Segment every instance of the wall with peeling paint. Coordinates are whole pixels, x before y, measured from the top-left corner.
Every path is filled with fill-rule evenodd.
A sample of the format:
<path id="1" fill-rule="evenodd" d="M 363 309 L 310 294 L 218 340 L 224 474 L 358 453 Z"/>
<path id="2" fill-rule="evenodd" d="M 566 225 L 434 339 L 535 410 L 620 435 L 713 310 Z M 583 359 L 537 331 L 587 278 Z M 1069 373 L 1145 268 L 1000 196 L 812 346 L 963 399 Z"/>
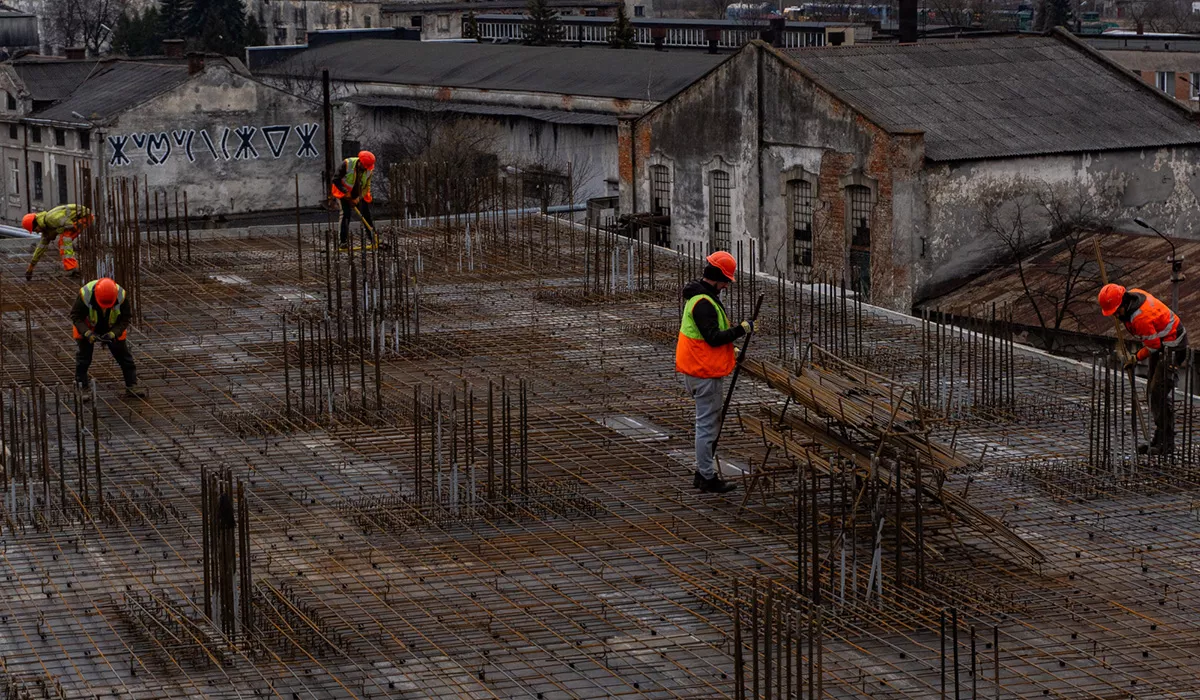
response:
<path id="1" fill-rule="evenodd" d="M 1055 183 L 1081 181 L 1089 186 L 1118 181 L 1122 217 L 1162 222 L 1162 231 L 1200 239 L 1200 178 L 1200 148 L 1180 148 L 1024 157 L 947 164 L 926 162 L 921 132 L 888 132 L 818 85 L 766 46 L 753 43 L 685 90 L 638 120 L 623 123 L 620 141 L 621 212 L 649 212 L 651 205 L 650 167 L 664 164 L 671 173 L 671 242 L 710 249 L 711 217 L 707 173 L 721 162 L 734 175 L 733 218 L 734 241 L 758 240 L 758 267 L 795 277 L 811 274 L 850 280 L 869 267 L 869 297 L 873 303 L 908 312 L 914 301 L 946 284 L 978 272 L 1004 253 L 1000 242 L 984 232 L 978 207 L 984 185 L 1033 178 Z M 814 193 L 812 268 L 794 267 L 787 193 L 788 180 L 808 180 Z M 847 186 L 860 185 L 871 190 L 869 263 L 862 252 L 850 253 L 853 228 L 848 212 Z"/>
<path id="2" fill-rule="evenodd" d="M 918 237 L 917 275 L 919 282 L 916 292 L 917 299 L 935 294 L 1010 254 L 998 238 L 983 232 L 979 203 L 982 192 L 994 183 L 1016 182 L 1022 179 L 1033 179 L 1053 184 L 1079 183 L 1093 191 L 1108 190 L 1115 196 L 1119 227 L 1137 230 L 1131 219 L 1141 216 L 1168 235 L 1200 239 L 1200 152 L 1197 148 L 1177 147 L 1152 150 L 1113 151 L 1089 154 L 1066 154 L 928 165 L 921 176 L 926 221 Z"/>
<path id="3" fill-rule="evenodd" d="M 360 142 L 361 147 L 373 150 L 379 158 L 386 159 L 376 177 L 382 199 L 387 197 L 387 170 L 396 146 L 428 132 L 431 125 L 462 119 L 477 125 L 488 137 L 483 145 L 496 156 L 501 167 L 542 166 L 565 173 L 570 165 L 574 181 L 576 201 L 583 202 L 592 197 L 609 196 L 610 183 L 615 183 L 617 176 L 617 128 L 615 124 L 561 124 L 521 116 L 487 115 L 455 112 L 452 106 L 432 114 L 418 110 L 393 107 L 375 107 L 347 104 L 347 121 L 353 133 L 346 136 Z"/>

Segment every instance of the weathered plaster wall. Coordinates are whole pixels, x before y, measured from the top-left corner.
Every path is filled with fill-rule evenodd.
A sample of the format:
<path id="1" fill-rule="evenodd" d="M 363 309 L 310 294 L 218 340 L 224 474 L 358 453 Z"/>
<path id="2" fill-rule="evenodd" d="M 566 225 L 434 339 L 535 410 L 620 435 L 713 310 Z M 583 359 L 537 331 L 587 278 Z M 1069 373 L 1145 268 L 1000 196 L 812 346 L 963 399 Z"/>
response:
<path id="1" fill-rule="evenodd" d="M 924 153 L 919 135 L 893 135 L 884 132 L 828 95 L 765 49 L 752 46 L 722 64 L 712 73 L 641 120 L 622 144 L 622 211 L 648 211 L 651 199 L 650 166 L 666 165 L 672 176 L 671 231 L 673 245 L 690 242 L 708 250 L 711 230 L 708 172 L 723 162 L 733 184 L 733 244 L 751 237 L 758 241 L 759 267 L 793 276 L 801 271 L 792 268 L 791 235 L 787 208 L 786 181 L 805 178 L 813 185 L 817 201 L 814 214 L 814 266 L 810 273 L 838 279 L 847 278 L 850 235 L 846 191 L 848 184 L 864 185 L 871 189 L 871 296 L 874 303 L 904 309 L 911 304 L 910 266 L 918 169 Z M 763 114 L 760 137 L 757 115 Z"/>
<path id="2" fill-rule="evenodd" d="M 757 228 L 758 207 L 756 153 L 756 54 L 744 50 L 721 64 L 707 76 L 694 84 L 638 122 L 626 139 L 625 150 L 634 156 L 634 162 L 623 167 L 621 192 L 623 212 L 649 210 L 651 193 L 649 169 L 652 165 L 665 165 L 671 171 L 671 241 L 673 246 L 692 244 L 705 251 L 710 248 L 712 231 L 709 214 L 710 171 L 720 169 L 730 173 L 732 249 L 736 251 L 738 241 L 747 241 Z"/>
<path id="3" fill-rule="evenodd" d="M 462 118 L 480 126 L 479 133 L 489 135 L 486 144 L 497 157 L 501 166 L 522 167 L 540 165 L 565 172 L 570 164 L 578 202 L 608 194 L 606 180 L 617 180 L 617 126 L 560 124 L 517 116 L 489 116 L 465 114 L 437 113 L 437 122 Z M 360 145 L 382 157 L 400 140 L 411 141 L 414 134 L 424 134 L 431 116 L 415 110 L 385 107 L 365 107 L 348 105 L 348 123 L 355 124 Z M 381 162 L 377 175 L 381 196 L 385 198 L 388 162 Z"/>
<path id="4" fill-rule="evenodd" d="M 381 18 L 381 7 L 379 3 L 344 0 L 253 0 L 249 5 L 249 13 L 258 19 L 266 34 L 269 45 L 286 45 L 301 44 L 305 42 L 308 31 L 361 28 L 372 28 L 386 26 Z"/>
<path id="5" fill-rule="evenodd" d="M 150 188 L 187 190 L 190 214 L 205 215 L 291 207 L 294 203 L 295 177 L 299 175 L 301 203 L 308 206 L 322 199 L 322 172 L 325 146 L 321 128 L 321 107 L 242 76 L 222 66 L 211 66 L 182 85 L 122 115 L 96 140 L 101 142 L 103 175 L 147 178 Z"/>
<path id="6" fill-rule="evenodd" d="M 924 238 L 924 255 L 918 255 L 915 264 L 918 299 L 981 270 L 1010 252 L 996 236 L 985 231 L 981 220 L 980 199 L 983 192 L 994 184 L 1028 179 L 1067 184 L 1077 182 L 1097 194 L 1108 192 L 1118 212 L 1118 225 L 1133 228 L 1132 219 L 1141 216 L 1168 235 L 1200 239 L 1200 227 L 1195 223 L 1200 217 L 1200 148 L 1180 147 L 1141 151 L 1113 151 L 1095 154 L 1069 154 L 928 165 L 922 177 L 926 222 L 917 235 Z"/>

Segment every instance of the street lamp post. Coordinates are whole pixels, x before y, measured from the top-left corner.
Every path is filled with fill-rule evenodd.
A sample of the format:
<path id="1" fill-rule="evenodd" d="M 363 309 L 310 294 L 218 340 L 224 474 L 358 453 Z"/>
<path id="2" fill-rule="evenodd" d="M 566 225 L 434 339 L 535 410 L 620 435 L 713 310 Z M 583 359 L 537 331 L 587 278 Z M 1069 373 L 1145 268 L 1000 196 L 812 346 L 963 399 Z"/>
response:
<path id="1" fill-rule="evenodd" d="M 1177 253 L 1175 244 L 1161 232 L 1141 218 L 1135 218 L 1134 221 L 1137 225 L 1152 231 L 1169 244 L 1171 249 L 1171 254 L 1167 261 L 1171 264 L 1171 271 L 1172 301 L 1171 308 L 1175 313 L 1179 313 L 1179 284 L 1184 278 L 1182 270 L 1183 264 L 1183 259 Z"/>

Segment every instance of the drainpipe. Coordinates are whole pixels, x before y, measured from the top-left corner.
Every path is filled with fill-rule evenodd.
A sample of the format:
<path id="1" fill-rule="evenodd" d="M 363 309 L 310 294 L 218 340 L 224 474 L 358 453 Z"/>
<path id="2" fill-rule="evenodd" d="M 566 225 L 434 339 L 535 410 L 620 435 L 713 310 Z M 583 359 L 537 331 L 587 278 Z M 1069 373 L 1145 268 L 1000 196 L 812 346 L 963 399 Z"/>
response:
<path id="1" fill-rule="evenodd" d="M 757 173 L 759 201 L 758 210 L 758 250 L 759 258 L 758 265 L 761 270 L 765 259 L 764 250 L 766 245 L 764 213 L 765 205 L 764 169 L 763 162 L 765 152 L 763 116 L 763 75 L 764 71 L 763 58 L 763 49 L 756 47 L 756 72 L 757 86 L 755 91 L 756 99 L 756 147 Z"/>
<path id="2" fill-rule="evenodd" d="M 24 175 L 26 187 L 26 212 L 32 211 L 31 194 L 31 189 L 29 175 L 29 143 L 28 124 L 23 124 L 24 143 L 23 146 Z"/>

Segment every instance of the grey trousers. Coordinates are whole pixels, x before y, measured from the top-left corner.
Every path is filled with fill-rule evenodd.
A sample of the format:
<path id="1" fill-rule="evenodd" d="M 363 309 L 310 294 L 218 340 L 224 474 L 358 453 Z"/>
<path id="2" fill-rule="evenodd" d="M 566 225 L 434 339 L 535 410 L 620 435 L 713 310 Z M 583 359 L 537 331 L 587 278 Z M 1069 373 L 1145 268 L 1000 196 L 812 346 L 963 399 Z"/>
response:
<path id="1" fill-rule="evenodd" d="M 712 448 L 713 442 L 717 435 L 723 399 L 723 378 L 699 378 L 683 375 L 685 387 L 694 400 L 696 405 L 695 434 L 696 469 L 705 479 L 717 476 Z"/>

